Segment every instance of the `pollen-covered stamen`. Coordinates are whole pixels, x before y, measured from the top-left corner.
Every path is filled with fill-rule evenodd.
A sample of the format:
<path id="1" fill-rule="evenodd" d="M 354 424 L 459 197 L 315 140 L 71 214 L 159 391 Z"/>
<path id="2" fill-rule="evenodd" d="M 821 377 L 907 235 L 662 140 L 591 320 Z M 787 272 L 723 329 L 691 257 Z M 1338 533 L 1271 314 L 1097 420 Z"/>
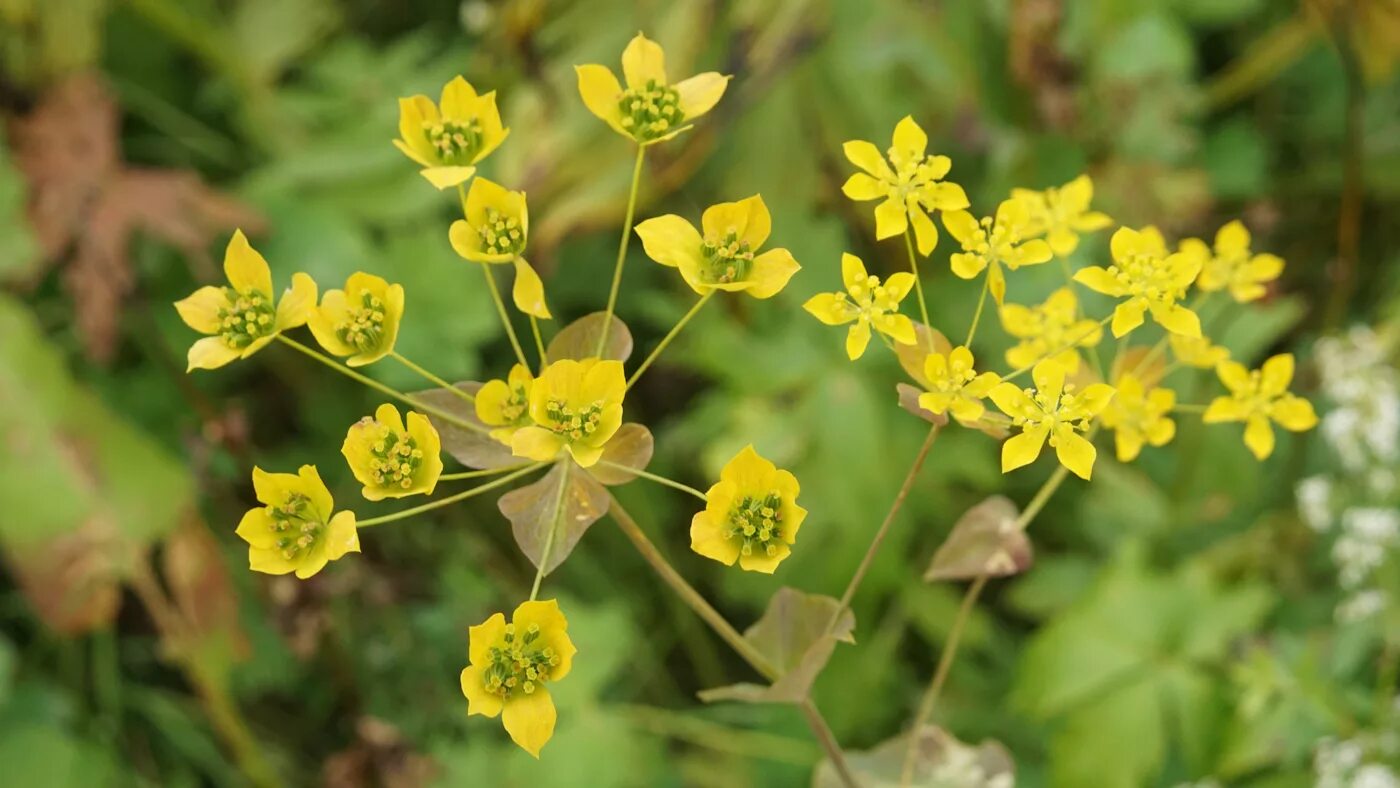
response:
<path id="1" fill-rule="evenodd" d="M 704 259 L 701 269 L 702 278 L 710 284 L 740 282 L 747 280 L 752 268 L 754 254 L 747 241 L 742 240 L 734 228 L 730 228 L 719 238 L 708 238 L 704 240 L 701 251 Z"/>
<path id="2" fill-rule="evenodd" d="M 219 334 L 222 341 L 227 347 L 237 350 L 242 350 L 258 339 L 274 334 L 276 316 L 275 307 L 270 297 L 253 289 L 240 292 L 225 286 L 224 291 L 225 305 L 218 310 L 220 329 Z"/>
<path id="3" fill-rule="evenodd" d="M 289 493 L 282 505 L 266 507 L 272 522 L 272 529 L 276 537 L 276 546 L 286 560 L 293 560 L 304 554 L 315 545 L 325 531 L 325 526 L 311 506 L 309 498 L 302 493 Z"/>
<path id="4" fill-rule="evenodd" d="M 497 645 L 491 647 L 489 653 L 489 664 L 482 673 L 482 681 L 487 692 L 500 695 L 504 701 L 519 693 L 532 694 L 551 678 L 551 671 L 560 664 L 560 658 L 553 648 L 544 643 L 539 626 L 532 622 L 522 634 L 514 623 L 507 625 L 502 641 Z"/>
<path id="5" fill-rule="evenodd" d="M 902 200 L 912 195 L 921 198 L 927 197 L 932 187 L 939 182 L 939 177 L 934 174 L 939 168 L 935 168 L 933 155 L 919 155 L 917 151 L 911 150 L 904 151 L 892 145 L 887 151 L 886 155 L 894 174 L 894 178 L 882 177 L 880 180 L 887 195 L 892 195 Z"/>
<path id="6" fill-rule="evenodd" d="M 679 106 L 679 93 L 671 86 L 659 84 L 654 80 L 648 80 L 644 88 L 626 88 L 618 102 L 621 115 L 621 126 L 639 140 L 646 141 L 661 137 L 680 126 L 684 119 L 684 113 Z"/>
<path id="7" fill-rule="evenodd" d="M 468 120 L 455 120 L 443 119 L 435 122 L 426 120 L 423 124 L 423 132 L 426 139 L 433 147 L 441 163 L 448 165 L 465 165 L 473 163 L 482 146 L 484 137 L 481 120 L 474 117 Z"/>
<path id="8" fill-rule="evenodd" d="M 552 399 L 546 403 L 547 428 L 556 434 L 571 441 L 578 441 L 590 437 L 598 428 L 604 403 L 600 399 L 580 408 L 573 408 L 562 400 Z"/>
<path id="9" fill-rule="evenodd" d="M 510 389 L 510 397 L 501 405 L 501 417 L 506 425 L 516 425 L 528 420 L 528 392 L 524 386 L 515 386 Z"/>
<path id="10" fill-rule="evenodd" d="M 351 306 L 344 317 L 336 326 L 335 330 L 338 338 L 362 353 L 371 352 L 377 349 L 381 342 L 386 317 L 382 300 L 368 292 L 362 292 L 358 305 Z"/>
<path id="11" fill-rule="evenodd" d="M 381 433 L 370 446 L 370 468 L 375 485 L 385 488 L 410 489 L 423 462 L 424 454 L 415 441 L 407 432 L 400 432 L 378 424 Z M 366 416 L 367 425 L 378 425 Z"/>
<path id="12" fill-rule="evenodd" d="M 1113 274 L 1130 296 L 1145 298 L 1150 301 L 1174 301 L 1183 297 L 1186 288 L 1173 283 L 1173 273 L 1163 257 L 1149 253 L 1135 253 L 1115 262 Z"/>
<path id="13" fill-rule="evenodd" d="M 482 251 L 493 254 L 516 255 L 523 249 L 526 239 L 522 223 L 517 216 L 508 216 L 494 208 L 487 208 L 485 219 L 477 228 L 481 241 Z"/>
<path id="14" fill-rule="evenodd" d="M 782 501 L 779 491 L 773 490 L 764 495 L 755 496 L 745 495 L 735 503 L 729 514 L 729 539 L 739 542 L 741 554 L 745 556 L 754 555 L 773 557 L 781 549 Z"/>

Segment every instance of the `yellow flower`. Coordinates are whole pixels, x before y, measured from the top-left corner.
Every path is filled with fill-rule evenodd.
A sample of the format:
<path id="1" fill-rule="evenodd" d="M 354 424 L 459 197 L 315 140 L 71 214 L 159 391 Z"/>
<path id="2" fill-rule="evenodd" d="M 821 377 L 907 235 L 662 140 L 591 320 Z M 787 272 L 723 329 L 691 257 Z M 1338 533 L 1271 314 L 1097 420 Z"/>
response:
<path id="1" fill-rule="evenodd" d="M 1294 374 L 1294 357 L 1290 354 L 1281 354 L 1269 358 L 1259 370 L 1250 371 L 1237 362 L 1224 361 L 1217 368 L 1217 374 L 1231 394 L 1216 398 L 1209 406 L 1203 416 L 1204 423 L 1245 422 L 1244 442 L 1258 460 L 1263 460 L 1273 452 L 1275 437 L 1270 424 L 1271 420 L 1288 430 L 1298 432 L 1313 428 L 1317 423 L 1317 417 L 1310 402 L 1286 391 Z"/>
<path id="2" fill-rule="evenodd" d="M 302 465 L 297 474 L 269 473 L 255 467 L 252 475 L 256 498 L 264 507 L 250 509 L 242 519 L 235 533 L 249 544 L 249 566 L 254 571 L 278 575 L 294 572 L 298 578 L 305 579 L 319 572 L 328 562 L 360 549 L 354 512 L 333 513 L 333 498 L 313 465 Z"/>
<path id="3" fill-rule="evenodd" d="M 1003 264 L 1013 271 L 1022 266 L 1044 263 L 1054 256 L 1049 245 L 1044 239 L 1030 238 L 1032 228 L 1025 203 L 1015 200 L 1006 200 L 999 205 L 995 217 L 983 218 L 980 222 L 966 211 L 950 211 L 943 214 L 944 226 L 961 243 L 962 251 L 951 256 L 950 261 L 953 272 L 962 279 L 974 279 L 987 268 L 988 287 L 998 305 L 1004 302 L 1005 280 L 1001 268 Z"/>
<path id="4" fill-rule="evenodd" d="M 1234 220 L 1222 227 L 1217 233 L 1213 253 L 1200 239 L 1186 239 L 1181 244 L 1183 251 L 1189 250 L 1203 259 L 1204 264 L 1196 284 L 1204 293 L 1227 289 L 1237 302 L 1244 303 L 1258 299 L 1266 293 L 1265 283 L 1278 278 L 1284 267 L 1283 259 L 1271 254 L 1252 255 L 1250 248 L 1251 234 L 1240 221 Z"/>
<path id="5" fill-rule="evenodd" d="M 1174 391 L 1159 387 L 1148 390 L 1140 379 L 1126 372 L 1116 380 L 1116 394 L 1102 414 L 1103 425 L 1115 431 L 1116 454 L 1119 461 L 1130 462 L 1138 456 L 1144 443 L 1159 447 L 1171 441 L 1175 434 L 1175 422 L 1167 417 L 1175 406 L 1176 396 Z"/>
<path id="6" fill-rule="evenodd" d="M 369 364 L 382 358 L 393 350 L 404 309 L 404 289 L 399 283 L 391 285 L 383 278 L 358 271 L 349 277 L 344 290 L 327 290 L 322 297 L 320 305 L 312 310 L 306 322 L 319 344 L 330 353 L 337 356 L 349 356 L 346 362 L 351 367 Z"/>
<path id="7" fill-rule="evenodd" d="M 1015 304 L 1006 304 L 1000 311 L 1001 320 L 1007 333 L 1021 341 L 1006 352 L 1007 363 L 1018 369 L 1032 366 L 1043 359 L 1051 359 L 1065 366 L 1068 374 L 1073 375 L 1078 369 L 1080 358 L 1078 347 L 1095 347 L 1102 339 L 1102 329 L 1097 320 L 1079 318 L 1077 297 L 1069 287 L 1056 290 L 1044 303 L 1031 307 Z"/>
<path id="8" fill-rule="evenodd" d="M 937 230 L 929 214 L 933 211 L 953 211 L 967 208 L 969 203 L 963 188 L 957 184 L 942 180 L 951 169 L 951 161 L 948 156 L 926 154 L 928 136 L 909 115 L 897 124 L 886 156 L 882 156 L 874 143 L 860 140 L 847 141 L 843 147 L 847 159 L 863 171 L 850 176 L 843 186 L 844 195 L 855 201 L 884 200 L 875 209 L 877 239 L 884 239 L 903 234 L 912 225 L 919 251 L 924 256 L 929 255 L 937 245 Z"/>
<path id="9" fill-rule="evenodd" d="M 1031 370 L 1036 389 L 1022 389 L 1010 382 L 1003 382 L 990 391 L 991 400 L 1023 431 L 1004 442 L 1002 452 L 1002 471 L 1007 472 L 1033 462 L 1039 455 L 1047 439 L 1055 449 L 1059 462 L 1084 480 L 1090 479 L 1097 453 L 1091 442 L 1077 433 L 1086 432 L 1093 418 L 1103 411 L 1114 395 L 1114 388 L 1105 384 L 1092 384 L 1077 393 L 1074 385 L 1065 383 L 1066 372 L 1063 365 L 1050 361 L 1042 361 Z"/>
<path id="10" fill-rule="evenodd" d="M 514 455 L 538 461 L 549 461 L 566 450 L 581 467 L 591 467 L 602 456 L 604 446 L 621 425 L 626 385 L 621 361 L 590 359 L 579 361 L 567 359 L 551 363 L 531 387 L 529 411 L 533 424 L 519 429 L 512 435 L 511 444 Z"/>
<path id="11" fill-rule="evenodd" d="M 986 408 L 982 400 L 1000 381 L 1000 376 L 991 372 L 976 373 L 974 366 L 974 356 L 967 347 L 959 346 L 951 349 L 947 355 L 935 352 L 927 356 L 924 367 L 924 373 L 929 390 L 919 396 L 918 403 L 920 407 L 936 414 L 942 414 L 947 410 L 961 422 L 974 422 L 981 418 Z"/>
<path id="12" fill-rule="evenodd" d="M 639 32 L 629 43 L 622 55 L 623 71 L 627 87 L 623 88 L 614 74 L 605 66 L 593 64 L 576 66 L 579 91 L 588 109 L 619 133 L 645 146 L 670 139 L 690 127 L 689 122 L 708 112 L 724 94 L 729 78 L 716 72 L 706 72 L 673 84 L 667 80 L 663 49 Z"/>
<path id="13" fill-rule="evenodd" d="M 1176 334 L 1168 334 L 1170 347 L 1177 362 L 1187 366 L 1205 369 L 1213 368 L 1230 357 L 1230 351 L 1223 346 L 1213 345 L 1208 337 L 1187 337 Z"/>
<path id="14" fill-rule="evenodd" d="M 205 286 L 174 305 L 183 321 L 191 328 L 208 336 L 195 342 L 189 349 L 187 371 L 218 368 L 238 359 L 247 358 L 269 343 L 281 332 L 304 324 L 316 302 L 316 285 L 308 275 L 299 272 L 293 275 L 291 288 L 285 291 L 279 303 L 274 299 L 271 272 L 266 260 L 251 247 L 241 230 L 237 229 L 227 245 L 223 267 L 229 284 L 223 287 Z"/>
<path id="15" fill-rule="evenodd" d="M 847 292 L 822 293 L 812 297 L 804 305 L 804 309 L 827 325 L 839 325 L 855 321 L 848 332 L 846 346 L 848 357 L 852 360 L 858 359 L 864 353 L 871 335 L 871 327 L 902 344 L 911 345 L 915 343 L 916 337 L 912 319 L 898 313 L 899 305 L 915 284 L 913 274 L 906 272 L 895 273 L 882 285 L 878 277 L 868 275 L 862 261 L 852 254 L 843 253 L 842 262 L 843 281 Z"/>
<path id="16" fill-rule="evenodd" d="M 567 633 L 567 621 L 556 600 L 524 601 L 514 610 L 509 625 L 501 613 L 494 614 L 481 624 L 469 628 L 469 664 L 460 674 L 461 689 L 468 701 L 468 715 L 501 716 L 504 727 L 516 744 L 538 759 L 541 748 L 552 738 L 557 715 L 547 684 L 566 678 L 577 650 Z"/>
<path id="17" fill-rule="evenodd" d="M 374 417 L 365 417 L 350 427 L 341 450 L 357 480 L 363 484 L 362 496 L 371 501 L 432 493 L 443 469 L 440 435 L 426 417 L 412 410 L 407 413 L 407 427 L 393 404 L 382 404 L 376 411 Z"/>
<path id="18" fill-rule="evenodd" d="M 648 256 L 660 264 L 677 268 L 688 285 L 701 295 L 717 290 L 744 291 L 762 300 L 777 294 L 800 267 L 787 248 L 778 248 L 756 254 L 770 234 L 771 216 L 761 196 L 755 195 L 739 201 L 716 204 L 708 208 L 702 216 L 703 234 L 679 215 L 666 215 L 641 222 L 636 228 Z"/>
<path id="19" fill-rule="evenodd" d="M 1078 247 L 1080 233 L 1098 231 L 1111 225 L 1113 220 L 1104 213 L 1088 210 L 1093 194 L 1093 183 L 1087 175 L 1080 176 L 1058 188 L 1053 187 L 1040 191 L 1013 189 L 1011 198 L 1025 203 L 1033 229 L 1032 234 L 1044 234 L 1054 254 L 1060 257 L 1067 257 Z"/>
<path id="20" fill-rule="evenodd" d="M 807 511 L 796 503 L 800 488 L 795 476 L 761 457 L 750 445 L 741 450 L 721 471 L 720 480 L 706 492 L 706 508 L 693 516 L 690 532 L 692 551 L 731 566 L 737 561 L 742 569 L 771 574 L 789 554 Z"/>
<path id="21" fill-rule="evenodd" d="M 1152 226 L 1139 231 L 1124 227 L 1116 231 L 1110 241 L 1114 263 L 1109 269 L 1093 265 L 1076 272 L 1074 279 L 1097 292 L 1123 299 L 1114 310 L 1111 328 L 1115 337 L 1121 337 L 1142 324 L 1146 313 L 1150 311 L 1155 321 L 1171 333 L 1194 337 L 1201 336 L 1199 317 L 1192 310 L 1178 303 L 1199 273 L 1202 262 L 1198 256 L 1187 251 L 1169 254 L 1160 233 Z"/>
<path id="22" fill-rule="evenodd" d="M 480 96 L 464 78 L 456 76 L 442 89 L 440 104 L 436 105 L 427 96 L 419 95 L 400 99 L 399 138 L 393 141 L 398 149 L 423 167 L 420 174 L 440 190 L 461 184 L 471 178 L 475 172 L 475 165 L 497 148 L 510 132 L 503 127 L 494 91 Z"/>
<path id="23" fill-rule="evenodd" d="M 515 364 L 510 371 L 507 380 L 498 379 L 487 381 L 476 394 L 474 406 L 478 419 L 487 425 L 495 428 L 490 433 L 492 438 L 509 446 L 516 431 L 532 423 L 529 412 L 530 394 L 535 381 L 529 369 L 521 364 Z"/>
<path id="24" fill-rule="evenodd" d="M 482 263 L 513 263 L 517 272 L 512 294 L 515 305 L 520 311 L 546 320 L 551 316 L 544 299 L 543 283 L 538 275 L 522 255 L 528 240 L 529 218 L 525 193 L 517 191 L 509 191 L 486 178 L 476 178 L 469 189 L 464 208 L 465 218 L 454 221 L 449 230 L 449 240 L 454 250 L 465 259 Z"/>

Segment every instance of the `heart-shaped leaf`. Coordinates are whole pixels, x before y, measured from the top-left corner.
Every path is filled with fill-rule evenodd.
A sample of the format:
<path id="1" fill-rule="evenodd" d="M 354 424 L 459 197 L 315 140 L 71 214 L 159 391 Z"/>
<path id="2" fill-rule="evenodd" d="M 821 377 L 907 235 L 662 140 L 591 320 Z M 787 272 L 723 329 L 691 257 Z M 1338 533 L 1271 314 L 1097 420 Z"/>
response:
<path id="1" fill-rule="evenodd" d="M 473 404 L 443 387 L 411 393 L 412 398 L 447 412 L 467 422 L 480 426 L 482 431 L 466 429 L 448 422 L 431 413 L 424 413 L 440 434 L 443 450 L 467 467 L 479 469 L 490 469 L 520 464 L 521 459 L 513 455 L 510 447 L 490 437 L 489 432 L 490 428 L 478 419 Z M 483 384 L 475 381 L 464 381 L 453 384 L 457 388 L 474 396 Z"/>
<path id="2" fill-rule="evenodd" d="M 652 434 L 645 426 L 635 423 L 627 423 L 622 425 L 605 446 L 600 462 L 589 468 L 589 473 L 600 482 L 607 485 L 618 485 L 627 483 L 637 478 L 636 473 L 630 473 L 627 468 L 645 470 L 653 455 L 654 441 Z"/>
<path id="3" fill-rule="evenodd" d="M 542 564 L 545 575 L 551 572 L 568 557 L 586 530 L 607 512 L 610 500 L 606 489 L 569 458 L 559 460 L 541 480 L 502 495 L 498 501 L 498 509 L 511 521 L 514 537 L 526 556 L 538 569 Z"/>
<path id="4" fill-rule="evenodd" d="M 1003 496 L 992 496 L 970 509 L 958 520 L 949 536 L 935 554 L 931 565 L 924 575 L 924 581 L 969 580 L 980 576 L 1005 577 L 1025 571 L 1033 561 L 1032 547 L 1023 529 L 1017 526 L 1019 512 L 1015 504 Z"/>
<path id="5" fill-rule="evenodd" d="M 627 326 L 614 314 L 611 319 L 611 325 L 603 351 L 598 353 L 598 343 L 604 324 L 604 312 L 596 312 L 581 317 L 559 331 L 550 342 L 546 351 L 549 360 L 599 358 L 626 361 L 633 349 L 633 339 Z"/>
<path id="6" fill-rule="evenodd" d="M 910 743 L 910 734 L 906 733 L 885 741 L 866 751 L 846 751 L 847 764 L 863 786 L 874 788 L 903 785 L 912 788 L 1011 788 L 1015 783 L 1015 764 L 1004 746 L 994 740 L 985 740 L 975 746 L 960 741 L 937 726 L 925 724 L 915 736 L 911 780 L 904 781 L 903 774 Z M 813 773 L 812 788 L 844 788 L 845 784 L 830 763 L 824 760 Z"/>

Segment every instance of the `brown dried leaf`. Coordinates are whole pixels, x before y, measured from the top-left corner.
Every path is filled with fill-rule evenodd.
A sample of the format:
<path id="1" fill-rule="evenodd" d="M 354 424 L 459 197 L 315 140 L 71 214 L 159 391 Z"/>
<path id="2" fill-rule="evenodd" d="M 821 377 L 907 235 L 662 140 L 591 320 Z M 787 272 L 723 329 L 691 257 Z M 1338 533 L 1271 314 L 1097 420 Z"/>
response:
<path id="1" fill-rule="evenodd" d="M 121 557 L 126 552 L 119 529 L 112 518 L 98 514 L 75 529 L 44 541 L 7 545 L 5 558 L 21 590 L 40 619 L 59 635 L 79 635 L 107 625 L 115 618 L 120 606 Z"/>
<path id="2" fill-rule="evenodd" d="M 546 353 L 550 360 L 570 359 L 579 360 L 596 357 L 626 361 L 633 349 L 633 339 L 627 326 L 614 314 L 606 345 L 601 355 L 596 352 L 605 313 L 596 312 L 584 316 L 564 327 L 549 343 Z"/>
<path id="3" fill-rule="evenodd" d="M 957 522 L 946 540 L 936 553 L 923 579 L 928 582 L 975 579 L 980 576 L 1001 577 L 1015 575 L 1029 568 L 1033 560 L 1032 547 L 1023 529 L 1017 527 L 1019 512 L 1015 504 L 1003 496 L 992 496 L 967 511 Z"/>
<path id="4" fill-rule="evenodd" d="M 215 641 L 238 662 L 248 657 L 249 649 L 247 638 L 238 622 L 238 601 L 227 567 L 222 558 L 219 544 L 206 523 L 192 514 L 166 539 L 162 564 L 164 577 L 171 596 L 185 623 L 184 633 L 199 639 Z"/>
<path id="5" fill-rule="evenodd" d="M 906 733 L 885 741 L 866 751 L 846 751 L 848 766 L 863 785 L 871 787 L 905 785 L 916 788 L 1008 788 L 1015 784 L 1015 765 L 1008 750 L 997 741 L 988 739 L 975 746 L 966 744 L 934 725 L 925 725 L 916 733 L 914 767 L 911 780 L 904 783 L 902 775 L 911 735 Z M 823 760 L 813 773 L 812 788 L 843 788 L 844 783 L 828 761 Z"/>
<path id="6" fill-rule="evenodd" d="M 947 355 L 952 347 L 947 338 L 940 332 L 918 321 L 913 321 L 917 340 L 914 345 L 894 344 L 896 355 L 902 367 L 909 376 L 922 387 L 928 388 L 929 384 L 924 375 L 925 360 L 931 351 Z"/>
<path id="7" fill-rule="evenodd" d="M 373 716 L 365 716 L 356 721 L 356 740 L 351 746 L 332 755 L 323 763 L 321 772 L 322 784 L 328 788 L 420 788 L 436 783 L 440 770 L 437 764 L 429 757 L 411 749 L 400 732 L 390 724 Z"/>
<path id="8" fill-rule="evenodd" d="M 532 484 L 508 492 L 498 500 L 498 509 L 511 521 L 513 534 L 522 551 L 537 568 L 544 562 L 543 573 L 550 573 L 565 560 L 589 527 L 606 514 L 609 504 L 608 491 L 569 458 L 558 461 L 543 478 Z"/>
<path id="9" fill-rule="evenodd" d="M 921 407 L 918 402 L 919 398 L 923 391 L 915 386 L 901 382 L 896 384 L 899 407 L 932 424 L 941 426 L 947 424 L 949 420 L 947 414 L 936 414 Z"/>
<path id="10" fill-rule="evenodd" d="M 645 470 L 652 457 L 654 448 L 654 440 L 650 431 L 643 425 L 635 423 L 624 423 L 605 446 L 602 461 L 640 470 Z M 619 485 L 627 483 L 637 478 L 636 474 L 620 469 L 608 467 L 601 462 L 588 469 L 589 473 L 600 482 L 606 485 Z"/>
<path id="11" fill-rule="evenodd" d="M 498 468 L 519 464 L 522 460 L 514 455 L 509 447 L 492 438 L 487 433 L 470 430 L 451 424 L 432 414 L 425 414 L 440 434 L 443 450 L 468 467 L 480 469 Z M 489 430 L 477 417 L 474 406 L 448 390 L 439 388 L 416 392 L 411 397 L 447 412 L 463 420 Z M 456 382 L 455 387 L 474 395 L 483 385 L 475 381 Z"/>

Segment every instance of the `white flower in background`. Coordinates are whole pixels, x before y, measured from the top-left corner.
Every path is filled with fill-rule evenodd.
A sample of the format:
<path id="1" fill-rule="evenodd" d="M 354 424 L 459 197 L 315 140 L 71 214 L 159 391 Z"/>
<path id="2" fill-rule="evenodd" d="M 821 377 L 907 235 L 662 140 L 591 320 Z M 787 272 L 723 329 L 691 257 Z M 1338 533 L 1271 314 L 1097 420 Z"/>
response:
<path id="1" fill-rule="evenodd" d="M 1388 601 L 1384 592 L 1374 589 L 1368 589 L 1355 594 L 1337 606 L 1335 613 L 1336 620 L 1340 623 L 1355 623 L 1372 618 L 1386 607 Z"/>
<path id="2" fill-rule="evenodd" d="M 1295 491 L 1298 507 L 1303 520 L 1312 529 L 1320 532 L 1329 529 L 1332 524 L 1332 483 L 1327 477 L 1318 475 L 1306 478 L 1299 482 Z"/>

